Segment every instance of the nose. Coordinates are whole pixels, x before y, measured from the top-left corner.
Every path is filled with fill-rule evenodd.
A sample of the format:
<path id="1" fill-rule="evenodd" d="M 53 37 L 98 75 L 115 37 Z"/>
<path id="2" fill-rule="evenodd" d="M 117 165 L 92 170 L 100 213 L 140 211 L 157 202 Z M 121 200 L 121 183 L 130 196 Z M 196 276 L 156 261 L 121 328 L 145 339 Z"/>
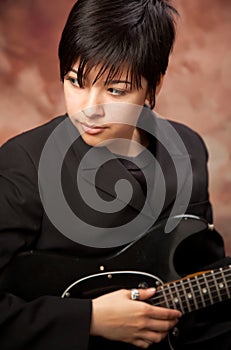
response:
<path id="1" fill-rule="evenodd" d="M 104 117 L 105 115 L 104 104 L 103 106 L 102 100 L 102 96 L 101 98 L 99 91 L 98 93 L 95 91 L 93 91 L 88 94 L 86 104 L 87 107 L 84 110 L 84 115 L 85 113 L 86 117 L 91 118 Z"/>

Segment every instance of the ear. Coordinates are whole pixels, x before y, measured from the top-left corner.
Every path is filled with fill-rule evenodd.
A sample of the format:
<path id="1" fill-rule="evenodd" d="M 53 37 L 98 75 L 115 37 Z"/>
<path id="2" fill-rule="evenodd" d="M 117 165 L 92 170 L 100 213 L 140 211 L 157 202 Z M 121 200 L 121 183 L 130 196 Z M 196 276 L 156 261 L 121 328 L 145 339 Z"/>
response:
<path id="1" fill-rule="evenodd" d="M 161 73 L 160 79 L 157 84 L 156 87 L 155 95 L 156 97 L 159 93 L 162 87 L 164 79 L 165 76 L 162 74 Z M 149 105 L 150 105 L 150 98 L 148 94 L 146 97 L 146 104 Z"/>

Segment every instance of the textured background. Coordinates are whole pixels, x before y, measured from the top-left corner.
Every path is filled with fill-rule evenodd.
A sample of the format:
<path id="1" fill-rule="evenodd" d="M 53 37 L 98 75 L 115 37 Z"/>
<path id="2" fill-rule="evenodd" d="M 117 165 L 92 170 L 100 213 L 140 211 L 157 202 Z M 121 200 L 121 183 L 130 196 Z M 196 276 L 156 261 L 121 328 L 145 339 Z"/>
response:
<path id="1" fill-rule="evenodd" d="M 230 109 L 231 87 L 231 0 L 175 0 L 174 2 L 181 15 L 178 21 L 178 35 L 173 55 L 171 56 L 170 65 L 162 90 L 157 100 L 156 111 L 166 117 L 185 123 L 201 134 L 207 145 L 210 155 L 209 163 L 210 177 L 210 195 L 214 210 L 215 225 L 224 237 L 228 253 L 231 254 L 231 165 L 230 161 L 231 149 L 231 113 Z M 58 114 L 65 112 L 62 91 L 62 86 L 59 80 L 57 53 L 57 48 L 60 35 L 67 16 L 74 0 L 58 0 L 49 2 L 45 0 L 0 0 L 0 145 L 9 138 L 23 131 L 44 123 Z"/>

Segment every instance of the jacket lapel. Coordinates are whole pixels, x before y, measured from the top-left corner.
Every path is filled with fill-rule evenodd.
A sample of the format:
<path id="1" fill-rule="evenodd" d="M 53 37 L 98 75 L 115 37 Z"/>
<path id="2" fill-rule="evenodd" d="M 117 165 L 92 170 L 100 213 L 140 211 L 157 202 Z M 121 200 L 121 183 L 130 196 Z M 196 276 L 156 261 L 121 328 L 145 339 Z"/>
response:
<path id="1" fill-rule="evenodd" d="M 108 206 L 110 206 L 110 201 L 118 201 L 114 208 L 112 207 L 108 210 L 118 211 L 126 205 L 128 205 L 139 212 L 142 208 L 141 203 L 145 200 L 143 191 L 139 183 L 130 173 L 120 161 L 106 148 L 92 148 L 87 160 L 82 162 L 81 166 L 80 175 L 85 182 L 89 184 L 89 191 L 97 189 L 98 193 L 104 200 L 108 201 Z"/>
<path id="2" fill-rule="evenodd" d="M 172 207 L 171 215 L 179 215 L 183 213 L 186 205 L 189 201 L 192 184 L 192 170 L 190 161 L 190 157 L 184 145 L 182 140 L 171 122 L 158 117 L 151 111 L 145 107 L 137 126 L 149 133 L 153 145 L 152 152 L 155 161 L 150 160 L 146 165 L 146 172 L 149 178 L 149 196 L 148 200 L 151 211 L 147 211 L 149 216 L 156 220 L 161 213 L 168 210 Z M 132 200 L 129 203 L 130 207 L 137 211 L 141 210 L 141 204 L 145 200 L 143 192 L 139 183 L 110 151 L 105 147 L 91 147 L 87 145 L 79 135 L 76 130 L 76 141 L 73 145 L 73 149 L 79 168 L 79 179 L 83 180 L 87 187 L 90 194 L 97 189 L 98 195 L 108 202 L 117 200 L 118 204 L 117 208 L 121 208 L 128 203 L 129 193 L 128 183 L 132 184 L 133 192 Z M 124 180 L 122 188 L 125 189 L 116 193 L 116 182 L 121 179 Z M 71 122 L 72 128 L 75 128 Z"/>

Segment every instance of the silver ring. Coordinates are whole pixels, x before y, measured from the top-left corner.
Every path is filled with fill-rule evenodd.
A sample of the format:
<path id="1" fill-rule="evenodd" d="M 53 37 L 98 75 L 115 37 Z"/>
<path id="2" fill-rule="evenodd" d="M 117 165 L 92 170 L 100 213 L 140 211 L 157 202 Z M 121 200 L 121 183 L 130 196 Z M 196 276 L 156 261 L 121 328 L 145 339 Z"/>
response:
<path id="1" fill-rule="evenodd" d="M 140 298 L 140 294 L 138 290 L 136 289 L 131 289 L 131 300 L 139 300 Z"/>

